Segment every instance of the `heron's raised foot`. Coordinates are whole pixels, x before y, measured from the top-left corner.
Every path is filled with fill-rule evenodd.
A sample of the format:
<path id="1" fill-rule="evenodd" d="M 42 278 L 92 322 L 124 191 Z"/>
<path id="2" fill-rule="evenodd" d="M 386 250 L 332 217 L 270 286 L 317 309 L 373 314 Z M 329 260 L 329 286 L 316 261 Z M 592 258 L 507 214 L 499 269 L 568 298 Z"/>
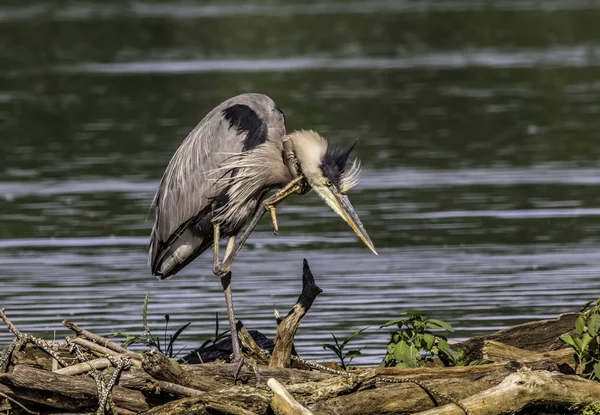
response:
<path id="1" fill-rule="evenodd" d="M 255 374 L 256 378 L 256 385 L 260 384 L 261 380 L 260 373 L 258 369 L 258 365 L 256 361 L 251 359 L 246 359 L 241 356 L 237 357 L 239 358 L 233 357 L 233 363 L 236 363 L 236 368 L 234 374 L 234 385 L 239 378 L 240 373 L 243 366 L 247 365 L 252 368 Z"/>
<path id="2" fill-rule="evenodd" d="M 276 206 L 280 203 L 286 198 L 290 195 L 296 193 L 302 193 L 304 185 L 299 184 L 305 182 L 304 176 L 300 176 L 290 182 L 276 193 L 264 201 L 264 206 L 266 210 L 270 212 L 273 230 L 276 235 L 278 230 L 278 225 L 276 215 Z"/>

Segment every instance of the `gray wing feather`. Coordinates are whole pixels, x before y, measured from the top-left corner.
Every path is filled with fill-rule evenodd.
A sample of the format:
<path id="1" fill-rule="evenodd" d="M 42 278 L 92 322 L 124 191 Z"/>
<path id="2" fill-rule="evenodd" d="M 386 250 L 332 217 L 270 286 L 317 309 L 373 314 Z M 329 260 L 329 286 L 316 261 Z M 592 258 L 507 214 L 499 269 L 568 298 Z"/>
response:
<path id="1" fill-rule="evenodd" d="M 194 216 L 201 210 L 208 205 L 210 198 L 215 196 L 220 191 L 214 172 L 220 164 L 234 153 L 240 152 L 242 148 L 242 138 L 235 129 L 231 129 L 223 120 L 211 113 L 191 132 L 178 149 L 171 160 L 163 176 L 153 204 L 161 215 L 155 225 L 155 230 L 159 239 L 165 241 L 185 222 Z"/>

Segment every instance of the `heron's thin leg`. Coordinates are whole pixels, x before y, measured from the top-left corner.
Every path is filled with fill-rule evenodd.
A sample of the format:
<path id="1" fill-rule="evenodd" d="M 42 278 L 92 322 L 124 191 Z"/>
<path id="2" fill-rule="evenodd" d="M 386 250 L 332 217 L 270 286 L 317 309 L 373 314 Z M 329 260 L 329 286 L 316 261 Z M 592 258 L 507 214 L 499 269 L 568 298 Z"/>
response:
<path id="1" fill-rule="evenodd" d="M 224 275 L 220 275 L 218 271 L 220 266 L 219 255 L 220 225 L 216 224 L 213 224 L 214 237 L 213 252 L 214 250 L 213 267 L 214 273 L 221 276 L 221 281 L 225 296 L 226 302 L 226 306 L 230 328 L 232 347 L 234 361 L 241 361 L 241 354 L 235 321 L 231 287 L 231 272 L 228 272 Z M 225 254 L 226 258 L 233 248 L 235 240 L 234 236 L 229 238 Z"/>
<path id="2" fill-rule="evenodd" d="M 235 236 L 230 236 L 228 240 L 227 246 L 226 249 L 224 256 L 224 258 L 227 258 L 231 253 L 232 252 L 235 245 Z"/>
<path id="3" fill-rule="evenodd" d="M 218 271 L 220 263 L 219 258 L 219 249 L 220 231 L 220 227 L 219 225 L 214 223 L 213 226 L 213 235 L 214 239 L 213 246 L 213 272 L 218 275 Z"/>
<path id="4" fill-rule="evenodd" d="M 230 327 L 231 339 L 233 355 L 233 361 L 242 361 L 241 349 L 240 346 L 237 331 L 235 320 L 232 296 L 231 287 L 231 273 L 232 272 L 228 271 L 225 276 L 221 277 L 221 281 L 225 296 L 229 323 Z"/>

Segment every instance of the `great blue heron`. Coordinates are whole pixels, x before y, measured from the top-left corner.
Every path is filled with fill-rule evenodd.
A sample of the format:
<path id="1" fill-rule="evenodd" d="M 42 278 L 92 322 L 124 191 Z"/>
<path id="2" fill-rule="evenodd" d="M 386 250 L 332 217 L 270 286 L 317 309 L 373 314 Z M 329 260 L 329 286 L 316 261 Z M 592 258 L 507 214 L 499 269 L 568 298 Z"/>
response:
<path id="1" fill-rule="evenodd" d="M 174 275 L 207 249 L 213 247 L 213 272 L 222 279 L 231 331 L 234 360 L 241 359 L 234 318 L 230 282 L 230 268 L 233 260 L 264 213 L 270 211 L 274 231 L 278 228 L 275 212 L 277 204 L 291 194 L 303 194 L 313 188 L 337 214 L 347 222 L 365 244 L 376 254 L 374 247 L 345 193 L 358 182 L 359 162 L 348 163 L 353 145 L 346 149 L 328 147 L 326 140 L 313 131 L 297 131 L 286 135 L 284 114 L 269 96 L 251 93 L 237 96 L 223 102 L 206 115 L 181 144 L 167 166 L 154 199 L 155 221 L 150 239 L 148 264 L 153 274 L 162 280 Z M 219 261 L 219 241 L 223 238 L 229 238 L 223 261 Z M 281 189 L 273 195 L 269 195 L 274 189 Z"/>

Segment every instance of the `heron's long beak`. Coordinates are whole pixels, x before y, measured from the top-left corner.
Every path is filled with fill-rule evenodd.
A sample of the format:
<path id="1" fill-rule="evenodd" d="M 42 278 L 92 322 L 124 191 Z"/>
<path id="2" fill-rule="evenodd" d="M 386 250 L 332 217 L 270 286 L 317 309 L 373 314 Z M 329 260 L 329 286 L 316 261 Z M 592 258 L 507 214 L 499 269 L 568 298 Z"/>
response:
<path id="1" fill-rule="evenodd" d="M 319 186 L 313 186 L 313 188 L 326 203 L 340 216 L 346 221 L 358 236 L 372 252 L 378 255 L 373 244 L 347 196 L 340 193 L 335 187 Z"/>

